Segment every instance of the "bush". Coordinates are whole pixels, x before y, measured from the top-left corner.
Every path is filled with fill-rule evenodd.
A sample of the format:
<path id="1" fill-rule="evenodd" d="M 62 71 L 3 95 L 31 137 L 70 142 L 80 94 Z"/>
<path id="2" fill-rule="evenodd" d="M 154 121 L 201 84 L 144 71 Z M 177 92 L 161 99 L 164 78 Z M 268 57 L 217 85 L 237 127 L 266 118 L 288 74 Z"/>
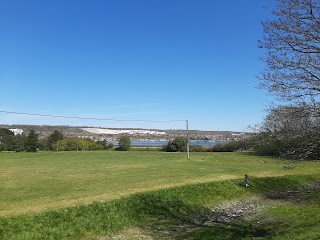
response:
<path id="1" fill-rule="evenodd" d="M 211 147 L 211 152 L 233 152 L 233 151 L 226 143 L 222 143 Z"/>
<path id="2" fill-rule="evenodd" d="M 190 152 L 204 152 L 208 151 L 209 148 L 208 147 L 204 147 L 200 145 L 190 145 Z"/>
<path id="3" fill-rule="evenodd" d="M 90 139 L 69 138 L 65 138 L 61 140 L 54 144 L 54 149 L 56 149 L 58 151 L 77 151 L 82 150 L 80 151 L 93 150 L 101 150 L 101 149 L 100 145 L 96 143 L 96 142 Z"/>
<path id="4" fill-rule="evenodd" d="M 254 146 L 253 144 L 253 149 L 256 153 L 256 154 L 264 156 L 271 156 L 276 157 L 280 156 L 280 154 L 282 147 L 282 143 L 274 137 L 265 133 L 260 133 L 253 138 Z"/>
<path id="5" fill-rule="evenodd" d="M 187 148 L 187 139 L 185 138 L 176 138 L 172 140 L 169 140 L 168 144 L 163 147 L 163 151 L 170 152 L 186 152 Z"/>
<path id="6" fill-rule="evenodd" d="M 113 144 L 108 142 L 109 141 L 104 140 L 102 141 L 97 141 L 98 147 L 99 145 L 99 150 L 109 150 L 114 148 L 114 145 Z"/>
<path id="7" fill-rule="evenodd" d="M 231 152 L 248 150 L 248 149 L 250 145 L 248 140 L 244 140 L 240 141 L 231 141 L 224 143 L 220 143 L 214 146 L 210 147 L 209 148 L 207 151 L 214 152 Z"/>
<path id="8" fill-rule="evenodd" d="M 130 150 L 131 146 L 131 141 L 130 137 L 126 136 L 121 136 L 119 140 L 119 145 L 117 149 L 116 150 L 122 151 L 126 151 Z"/>

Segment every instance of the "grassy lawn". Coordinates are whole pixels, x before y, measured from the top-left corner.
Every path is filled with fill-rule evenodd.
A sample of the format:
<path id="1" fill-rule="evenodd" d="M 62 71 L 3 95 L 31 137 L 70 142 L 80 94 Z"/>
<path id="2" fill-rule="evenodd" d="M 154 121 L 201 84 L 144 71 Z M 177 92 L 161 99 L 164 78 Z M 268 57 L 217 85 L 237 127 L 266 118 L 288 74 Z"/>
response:
<path id="1" fill-rule="evenodd" d="M 0 153 L 0 239 L 177 239 L 320 239 L 320 233 L 320 166 L 319 162 L 305 162 L 297 164 L 293 169 L 286 167 L 291 163 L 245 153 L 192 153 L 190 161 L 186 160 L 186 154 L 145 151 L 115 152 L 115 151 L 102 152 L 17 153 Z M 245 211 L 244 216 L 226 221 L 214 220 L 214 215 L 229 212 L 233 215 L 237 211 Z M 250 188 L 244 188 L 243 176 L 247 172 L 250 177 Z M 245 212 L 252 207 L 257 208 L 252 212 Z M 219 212 L 213 212 L 218 207 Z"/>
<path id="2" fill-rule="evenodd" d="M 184 153 L 147 152 L 130 152 L 102 151 L 100 152 L 68 152 L 46 153 L 0 153 L 0 216 L 6 216 L 30 212 L 37 212 L 44 210 L 82 204 L 94 201 L 115 199 L 137 193 L 191 184 L 242 178 L 246 172 L 253 177 L 278 176 L 290 174 L 310 174 L 319 172 L 320 164 L 308 162 L 299 164 L 294 170 L 286 170 L 281 163 L 269 158 L 255 156 L 243 153 L 192 153 L 191 160 L 187 161 Z"/>
<path id="3" fill-rule="evenodd" d="M 316 240 L 320 239 L 320 188 L 310 194 L 303 194 L 296 198 L 286 198 L 288 192 L 309 192 L 307 187 L 312 185 L 315 181 L 319 183 L 319 175 L 292 175 L 281 177 L 253 178 L 253 185 L 249 188 L 245 188 L 240 180 L 229 180 L 191 185 L 168 189 L 136 194 L 124 198 L 108 201 L 103 201 L 55 210 L 0 218 L 0 239 L 118 239 L 142 239 L 146 240 L 157 239 L 196 239 L 200 240 L 211 239 L 231 240 L 238 239 L 285 239 L 296 240 L 301 239 Z M 226 210 L 225 204 L 230 202 L 236 207 L 239 201 L 241 206 L 250 206 L 254 204 L 262 208 L 242 218 L 221 222 L 209 222 L 212 217 L 212 211 L 217 205 L 221 209 Z M 240 207 L 245 211 L 245 207 Z"/>

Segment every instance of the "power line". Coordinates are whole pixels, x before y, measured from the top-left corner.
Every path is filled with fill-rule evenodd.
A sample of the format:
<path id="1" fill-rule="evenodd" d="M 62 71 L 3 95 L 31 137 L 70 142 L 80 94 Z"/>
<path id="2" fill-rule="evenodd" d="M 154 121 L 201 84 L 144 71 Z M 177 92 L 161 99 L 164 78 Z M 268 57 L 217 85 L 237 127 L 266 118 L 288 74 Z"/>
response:
<path id="1" fill-rule="evenodd" d="M 188 141 L 187 146 L 187 157 L 188 161 L 190 159 L 189 150 L 189 146 L 188 127 L 188 120 L 143 120 L 133 120 L 113 119 L 102 118 L 82 117 L 75 116 L 57 115 L 47 114 L 29 113 L 25 113 L 12 111 L 8 111 L 0 110 L 0 113 L 14 114 L 25 115 L 33 116 L 46 117 L 60 118 L 77 119 L 93 120 L 104 121 L 109 121 L 128 122 L 186 122 L 186 133 Z"/>
<path id="2" fill-rule="evenodd" d="M 185 122 L 187 120 L 135 120 L 128 120 L 120 119 L 102 118 L 84 117 L 73 116 L 59 115 L 45 114 L 31 113 L 27 113 L 10 111 L 6 111 L 0 110 L 1 113 L 14 114 L 24 115 L 33 116 L 48 117 L 59 118 L 78 119 L 92 120 L 105 121 L 109 121 L 128 122 L 183 122 L 181 121 Z"/>

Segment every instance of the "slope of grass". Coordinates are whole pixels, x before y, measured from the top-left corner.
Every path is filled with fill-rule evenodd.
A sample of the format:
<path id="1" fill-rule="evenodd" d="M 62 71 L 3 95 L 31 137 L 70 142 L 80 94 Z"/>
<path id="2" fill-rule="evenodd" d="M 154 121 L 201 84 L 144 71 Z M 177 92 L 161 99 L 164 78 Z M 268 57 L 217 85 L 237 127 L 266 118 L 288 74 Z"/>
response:
<path id="1" fill-rule="evenodd" d="M 111 236 L 120 236 L 125 239 L 250 239 L 257 237 L 269 239 L 320 239 L 320 205 L 318 201 L 320 194 L 320 190 L 313 191 L 308 195 L 302 195 L 299 204 L 294 203 L 298 198 L 288 200 L 287 198 L 275 199 L 274 193 L 281 194 L 290 191 L 301 191 L 319 179 L 318 175 L 294 175 L 281 177 L 254 178 L 251 188 L 244 188 L 241 180 L 231 180 L 191 185 L 175 188 L 137 194 L 125 198 L 104 202 L 97 202 L 85 205 L 59 209 L 45 212 L 0 218 L 0 239 L 107 239 Z M 262 205 L 266 199 L 270 207 L 261 212 L 259 217 L 241 221 L 233 221 L 225 223 L 218 223 L 211 226 L 203 225 L 193 219 L 200 219 L 212 206 L 234 200 L 246 200 L 259 197 Z M 181 228 L 185 231 L 180 232 L 176 229 Z M 192 230 L 186 233 L 185 229 Z M 261 222 L 257 225 L 257 219 Z M 274 200 L 274 204 L 269 203 Z"/>
<path id="2" fill-rule="evenodd" d="M 0 153 L 0 216 L 7 216 L 24 213 L 38 212 L 44 210 L 83 204 L 94 201 L 115 199 L 137 193 L 180 186 L 190 184 L 242 178 L 246 172 L 252 177 L 275 176 L 290 174 L 303 174 L 319 172 L 320 166 L 316 163 L 302 163 L 293 170 L 285 170 L 282 163 L 278 163 L 273 159 L 238 153 L 193 153 L 190 161 L 186 160 L 186 155 L 182 153 L 148 152 L 123 152 L 108 151 L 104 152 L 67 152 L 45 153 Z"/>

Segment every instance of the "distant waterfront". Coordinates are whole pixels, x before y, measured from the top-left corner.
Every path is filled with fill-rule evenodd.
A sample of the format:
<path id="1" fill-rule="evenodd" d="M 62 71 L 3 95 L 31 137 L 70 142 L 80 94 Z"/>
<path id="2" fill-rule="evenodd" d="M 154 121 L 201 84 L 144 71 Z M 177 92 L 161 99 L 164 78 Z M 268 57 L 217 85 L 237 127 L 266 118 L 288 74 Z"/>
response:
<path id="1" fill-rule="evenodd" d="M 136 146 L 136 147 L 140 146 L 155 147 L 159 147 L 167 144 L 169 142 L 167 141 L 132 141 L 131 144 L 132 146 Z M 209 141 L 190 141 L 191 146 L 192 145 L 209 146 L 213 146 L 219 144 L 219 142 Z M 118 144 L 118 142 L 116 141 L 112 141 L 112 142 L 116 147 Z"/>

